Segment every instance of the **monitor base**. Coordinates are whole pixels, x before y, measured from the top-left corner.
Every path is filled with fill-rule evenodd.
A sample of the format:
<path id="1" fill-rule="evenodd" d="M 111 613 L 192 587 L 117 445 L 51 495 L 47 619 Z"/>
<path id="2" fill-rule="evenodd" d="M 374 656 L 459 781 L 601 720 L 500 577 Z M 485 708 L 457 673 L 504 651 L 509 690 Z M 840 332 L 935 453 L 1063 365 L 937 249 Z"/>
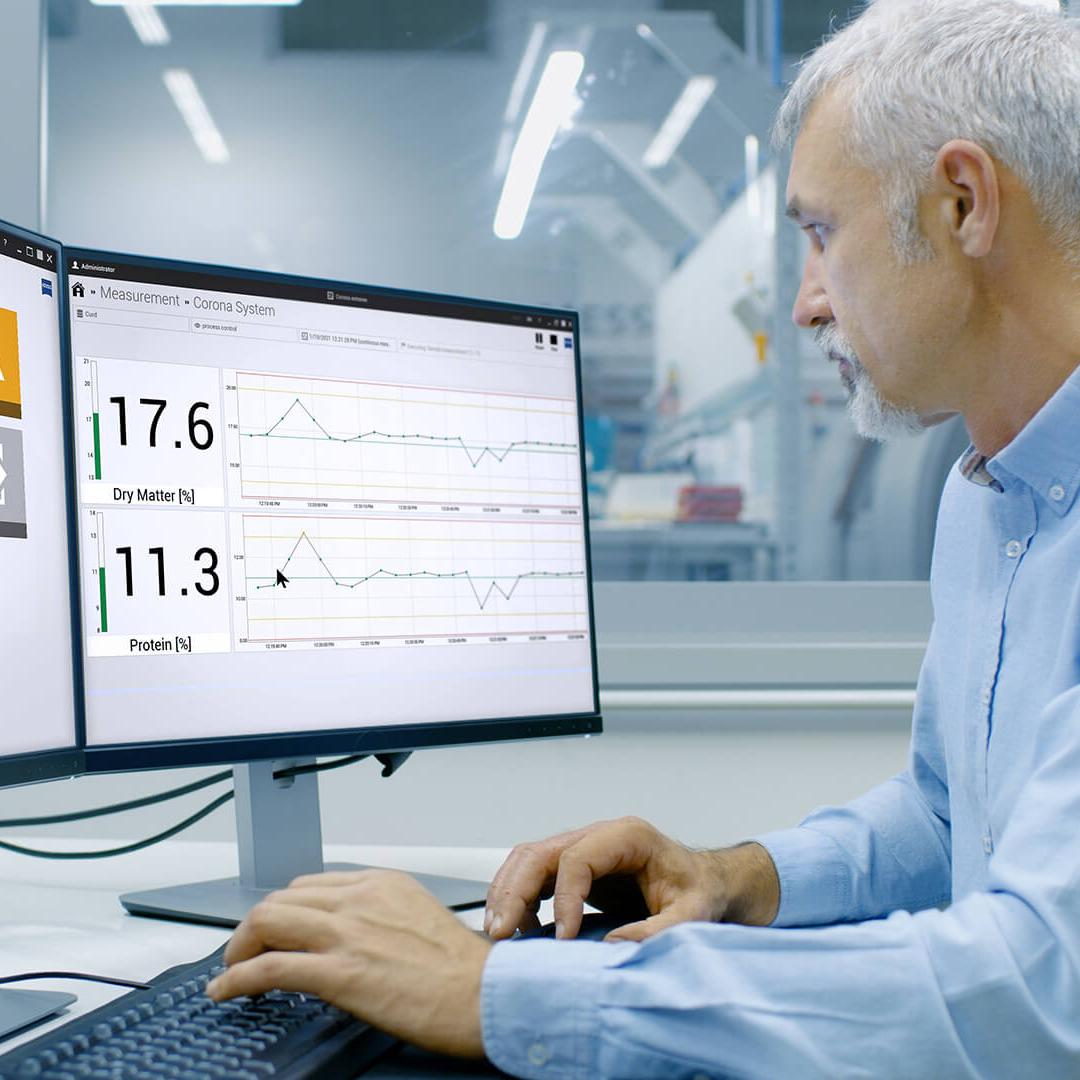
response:
<path id="1" fill-rule="evenodd" d="M 77 1000 L 75 995 L 68 993 L 15 989 L 1 989 L 0 994 L 0 1039 L 24 1030 L 50 1018 Z"/>
<path id="2" fill-rule="evenodd" d="M 243 919 L 250 909 L 273 890 L 246 886 L 237 877 L 128 893 L 120 896 L 120 901 L 129 914 L 233 928 Z M 421 874 L 412 874 L 447 907 L 460 910 L 482 906 L 485 902 L 487 886 L 484 882 Z M 369 868 L 348 864 L 327 864 L 326 871 L 354 871 Z"/>

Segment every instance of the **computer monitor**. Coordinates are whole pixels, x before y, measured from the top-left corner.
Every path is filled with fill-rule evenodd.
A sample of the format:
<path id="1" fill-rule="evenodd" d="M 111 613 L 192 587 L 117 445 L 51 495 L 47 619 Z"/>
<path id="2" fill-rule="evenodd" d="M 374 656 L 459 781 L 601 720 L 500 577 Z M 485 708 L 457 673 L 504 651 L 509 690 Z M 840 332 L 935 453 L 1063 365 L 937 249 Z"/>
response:
<path id="1" fill-rule="evenodd" d="M 234 923 L 261 892 L 322 864 L 314 778 L 275 786 L 267 763 L 324 754 L 387 753 L 476 742 L 595 733 L 601 731 L 588 554 L 577 317 L 572 313 L 68 248 L 65 254 L 77 492 L 78 585 L 84 642 L 87 769 L 109 771 L 228 762 L 251 763 L 237 770 L 241 885 L 233 881 L 124 902 L 142 913 Z M 475 886 L 458 903 L 483 901 Z"/>
<path id="2" fill-rule="evenodd" d="M 61 370 L 60 247 L 55 241 L 0 222 L 0 598 L 0 787 L 73 775 L 82 769 L 78 744 L 68 538 L 68 498 L 66 488 L 64 395 Z M 25 1025 L 75 999 L 71 995 L 0 989 L 0 1035 Z"/>

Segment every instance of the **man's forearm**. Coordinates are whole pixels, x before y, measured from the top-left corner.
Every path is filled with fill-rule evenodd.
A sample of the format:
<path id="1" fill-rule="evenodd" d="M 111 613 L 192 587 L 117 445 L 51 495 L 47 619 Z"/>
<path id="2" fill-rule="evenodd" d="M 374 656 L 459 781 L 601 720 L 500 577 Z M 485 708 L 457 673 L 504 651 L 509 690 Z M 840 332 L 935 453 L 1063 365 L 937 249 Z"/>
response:
<path id="1" fill-rule="evenodd" d="M 756 842 L 746 842 L 732 847 L 700 853 L 708 860 L 713 871 L 725 885 L 729 894 L 728 902 L 721 921 L 766 927 L 775 919 L 780 903 L 780 882 L 774 863 L 767 850 Z"/>

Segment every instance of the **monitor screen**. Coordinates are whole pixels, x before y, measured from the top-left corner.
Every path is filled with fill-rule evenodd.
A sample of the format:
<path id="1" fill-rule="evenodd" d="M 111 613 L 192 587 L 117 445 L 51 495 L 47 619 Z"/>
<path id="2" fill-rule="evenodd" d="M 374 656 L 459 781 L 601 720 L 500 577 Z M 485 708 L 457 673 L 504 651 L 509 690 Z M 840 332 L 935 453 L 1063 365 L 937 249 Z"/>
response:
<path id="1" fill-rule="evenodd" d="M 359 752 L 599 730 L 582 448 L 577 320 L 573 313 L 523 308 L 71 249 L 66 252 L 77 487 L 78 578 L 85 643 L 86 743 L 90 768 L 135 767 L 278 756 L 293 746 L 306 752 Z"/>
<path id="2" fill-rule="evenodd" d="M 60 249 L 57 243 L 0 223 L 0 594 L 3 598 L 0 643 L 0 784 L 17 783 L 75 772 L 76 721 L 65 466 L 64 388 L 62 383 L 59 275 Z"/>

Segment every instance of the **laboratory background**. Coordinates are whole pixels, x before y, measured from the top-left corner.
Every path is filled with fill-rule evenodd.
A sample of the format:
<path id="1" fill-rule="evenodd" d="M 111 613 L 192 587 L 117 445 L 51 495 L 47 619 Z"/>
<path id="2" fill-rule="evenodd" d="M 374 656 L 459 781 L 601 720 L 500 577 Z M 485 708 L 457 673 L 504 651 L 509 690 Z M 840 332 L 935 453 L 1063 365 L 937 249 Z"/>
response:
<path id="1" fill-rule="evenodd" d="M 782 212 L 787 160 L 770 146 L 770 123 L 795 63 L 856 6 L 828 0 L 546 0 L 303 0 L 299 3 L 116 4 L 89 0 L 3 0 L 5 66 L 0 71 L 0 118 L 5 141 L 0 216 L 81 246 L 579 311 L 603 736 L 421 751 L 389 781 L 367 764 L 320 777 L 324 838 L 331 842 L 502 847 L 602 818 L 636 813 L 689 844 L 714 846 L 794 822 L 820 803 L 844 801 L 904 767 L 915 682 L 931 619 L 927 580 L 938 500 L 947 472 L 968 442 L 959 419 L 885 446 L 854 434 L 837 372 L 789 321 L 806 242 Z M 53 812 L 148 793 L 209 772 L 197 769 L 58 782 L 0 792 L 0 816 Z M 522 128 L 543 111 L 548 61 L 558 52 L 583 58 L 571 105 L 552 118 L 551 144 L 515 155 Z M 181 803 L 55 829 L 57 836 L 145 836 L 183 816 Z M 230 839 L 234 817 L 225 809 L 196 825 L 190 839 Z"/>

